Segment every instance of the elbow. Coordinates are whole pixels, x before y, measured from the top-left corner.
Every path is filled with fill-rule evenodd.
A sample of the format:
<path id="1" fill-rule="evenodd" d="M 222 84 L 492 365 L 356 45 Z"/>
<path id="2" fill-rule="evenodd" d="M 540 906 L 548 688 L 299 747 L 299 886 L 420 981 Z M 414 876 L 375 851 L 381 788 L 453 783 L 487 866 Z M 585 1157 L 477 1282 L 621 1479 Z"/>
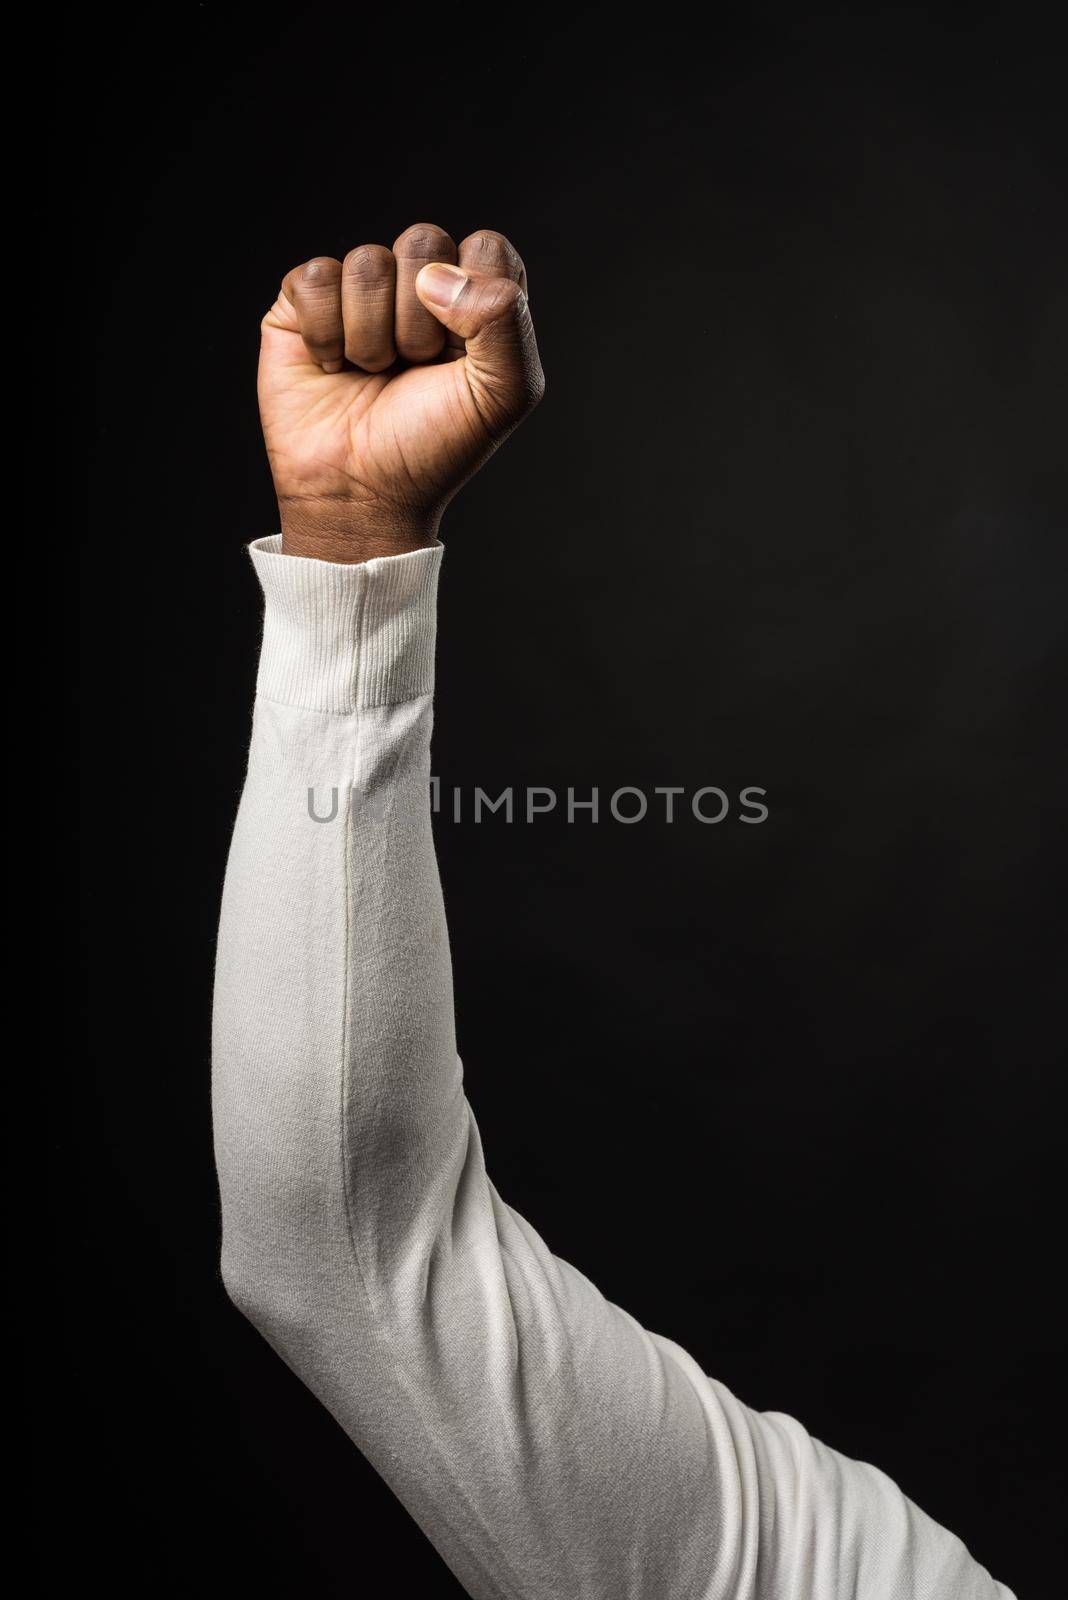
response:
<path id="1" fill-rule="evenodd" d="M 288 1358 L 307 1344 L 314 1330 L 313 1297 L 274 1263 L 256 1261 L 224 1245 L 220 1260 L 220 1274 L 223 1287 L 232 1306 L 278 1351 Z"/>
<path id="2" fill-rule="evenodd" d="M 223 1246 L 220 1264 L 221 1281 L 231 1304 L 300 1381 L 325 1404 L 344 1426 L 358 1425 L 379 1412 L 386 1389 L 381 1375 L 381 1333 L 357 1301 L 340 1305 L 336 1282 L 325 1283 L 312 1274 L 293 1272 Z M 338 1372 L 345 1370 L 344 1392 L 338 1392 Z"/>
<path id="3" fill-rule="evenodd" d="M 232 1306 L 254 1326 L 262 1316 L 264 1295 L 262 1285 L 253 1282 L 242 1261 L 224 1248 L 220 1260 L 220 1276 L 224 1290 Z"/>
<path id="4" fill-rule="evenodd" d="M 231 1244 L 225 1233 L 219 1264 L 221 1283 L 232 1306 L 305 1381 L 326 1362 L 333 1360 L 339 1344 L 354 1337 L 368 1336 L 369 1319 L 362 1298 L 342 1293 L 335 1265 L 326 1263 L 316 1251 L 297 1257 L 290 1253 L 246 1249 L 243 1244 Z"/>

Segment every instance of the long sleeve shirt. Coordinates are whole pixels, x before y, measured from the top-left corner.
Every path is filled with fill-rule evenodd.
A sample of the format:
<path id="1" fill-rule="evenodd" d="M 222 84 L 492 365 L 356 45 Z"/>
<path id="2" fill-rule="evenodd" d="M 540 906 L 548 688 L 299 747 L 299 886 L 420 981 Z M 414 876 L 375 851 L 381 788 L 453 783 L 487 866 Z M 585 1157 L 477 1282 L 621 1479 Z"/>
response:
<path id="1" fill-rule="evenodd" d="M 331 1413 L 398 1496 L 474 1600 L 1013 1600 L 956 1538 L 919 1510 L 882 1472 L 827 1448 L 787 1415 L 750 1410 L 670 1339 L 647 1330 L 544 1242 L 491 1182 L 456 1048 L 449 944 L 431 829 L 429 778 L 437 588 L 442 546 L 349 566 L 285 556 L 276 536 L 251 547 L 266 605 L 249 766 L 229 858 L 218 943 L 212 1101 L 223 1219 L 222 1274 L 231 1298 Z"/>

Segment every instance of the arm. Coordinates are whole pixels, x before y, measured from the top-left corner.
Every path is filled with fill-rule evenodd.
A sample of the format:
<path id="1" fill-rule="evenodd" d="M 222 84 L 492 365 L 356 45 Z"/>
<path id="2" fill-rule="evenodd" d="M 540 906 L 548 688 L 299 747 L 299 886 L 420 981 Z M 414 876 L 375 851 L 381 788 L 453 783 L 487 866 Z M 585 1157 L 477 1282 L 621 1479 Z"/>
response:
<path id="1" fill-rule="evenodd" d="M 790 1419 L 751 1413 L 670 1341 L 648 1332 L 551 1251 L 493 1188 L 456 1054 L 447 937 L 431 834 L 428 781 L 440 506 L 541 390 L 519 263 L 502 241 L 491 271 L 428 319 L 467 344 L 455 361 L 411 366 L 387 380 L 311 369 L 309 349 L 331 367 L 340 331 L 365 336 L 368 315 L 344 311 L 339 268 L 334 323 L 306 298 L 319 273 L 293 280 L 265 325 L 264 419 L 282 510 L 283 535 L 252 547 L 265 598 L 265 626 L 250 761 L 227 876 L 217 960 L 214 1108 L 223 1216 L 223 1276 L 232 1298 L 333 1414 L 407 1506 L 470 1593 L 482 1600 L 692 1600 L 910 1595 L 988 1600 L 1004 1592 L 880 1473 L 827 1451 Z M 338 410 L 344 426 L 310 444 L 292 421 L 309 394 L 315 429 Z M 391 476 L 373 440 L 409 449 L 405 472 Z M 392 417 L 372 418 L 390 386 L 411 380 Z M 413 338 L 414 311 L 397 297 L 397 344 Z M 426 324 L 409 351 L 434 353 Z M 403 238 L 394 274 L 406 274 Z"/>
<path id="2" fill-rule="evenodd" d="M 707 1412 L 687 1370 L 549 1249 L 499 1197 L 489 1179 L 455 1048 L 448 948 L 429 817 L 430 658 L 439 548 L 341 568 L 276 553 L 277 541 L 261 541 L 252 554 L 267 595 L 266 633 L 248 779 L 235 834 L 222 917 L 218 978 L 216 1119 L 224 1211 L 223 1275 L 232 1298 L 333 1413 L 406 1504 L 474 1596 L 705 1594 L 713 1487 L 706 1467 L 710 1430 L 726 1460 L 733 1456 L 722 1417 Z M 313 822 L 306 807 L 309 784 L 325 817 L 337 788 L 341 809 L 333 822 Z M 335 700 L 340 675 L 356 687 L 347 711 Z M 743 1493 L 732 1464 L 729 1497 Z"/>

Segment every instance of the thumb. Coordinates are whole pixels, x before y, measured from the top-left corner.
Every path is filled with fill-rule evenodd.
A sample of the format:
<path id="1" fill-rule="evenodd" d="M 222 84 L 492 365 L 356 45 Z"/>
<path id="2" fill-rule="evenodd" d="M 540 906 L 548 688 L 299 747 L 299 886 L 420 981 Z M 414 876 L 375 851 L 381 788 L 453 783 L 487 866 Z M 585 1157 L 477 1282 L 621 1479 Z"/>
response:
<path id="1" fill-rule="evenodd" d="M 514 280 L 464 270 L 447 263 L 430 263 L 419 272 L 415 287 L 420 301 L 445 328 L 465 342 L 467 377 L 487 430 L 498 436 L 511 430 L 539 401 L 544 391 L 544 379 L 526 295 Z"/>

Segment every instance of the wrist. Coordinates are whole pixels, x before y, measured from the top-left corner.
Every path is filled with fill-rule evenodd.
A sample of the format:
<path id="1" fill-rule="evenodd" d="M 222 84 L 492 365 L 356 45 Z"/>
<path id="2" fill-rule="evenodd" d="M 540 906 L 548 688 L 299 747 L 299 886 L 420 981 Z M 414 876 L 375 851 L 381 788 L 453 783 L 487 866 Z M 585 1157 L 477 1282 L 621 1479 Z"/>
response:
<path id="1" fill-rule="evenodd" d="M 377 558 L 403 554 L 433 546 L 436 541 L 439 518 L 430 515 L 418 517 L 377 507 L 373 511 L 350 501 L 335 499 L 325 502 L 302 497 L 278 497 L 283 554 L 343 564 L 361 563 Z"/>
<path id="2" fill-rule="evenodd" d="M 398 703 L 433 692 L 436 584 L 444 552 L 440 543 L 386 560 L 343 562 L 295 557 L 282 551 L 278 534 L 256 540 L 248 548 L 264 594 L 264 629 L 258 680 L 258 695 L 277 704 L 299 706 L 307 710 L 344 714 L 360 709 Z"/>

